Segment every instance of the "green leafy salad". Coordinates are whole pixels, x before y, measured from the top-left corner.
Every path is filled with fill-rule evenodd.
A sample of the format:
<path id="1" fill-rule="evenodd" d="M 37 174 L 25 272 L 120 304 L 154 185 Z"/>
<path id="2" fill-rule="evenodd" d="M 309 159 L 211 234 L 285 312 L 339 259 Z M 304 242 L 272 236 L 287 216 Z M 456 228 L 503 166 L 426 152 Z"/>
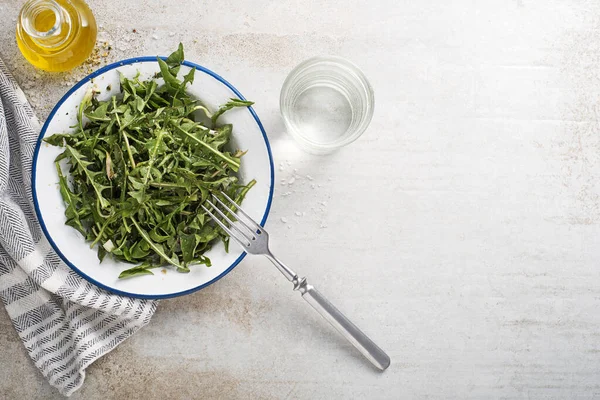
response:
<path id="1" fill-rule="evenodd" d="M 189 266 L 195 264 L 212 265 L 204 253 L 220 238 L 228 250 L 229 238 L 211 219 L 200 205 L 213 194 L 221 198 L 221 190 L 239 204 L 255 181 L 242 185 L 235 174 L 239 169 L 243 151 L 230 149 L 228 145 L 232 132 L 232 124 L 219 124 L 219 116 L 231 108 L 251 106 L 252 102 L 233 99 L 212 113 L 199 101 L 186 94 L 186 85 L 194 80 L 195 67 L 179 80 L 177 76 L 184 56 L 182 44 L 165 60 L 157 58 L 161 71 L 152 79 L 143 81 L 137 76 L 131 80 L 120 74 L 120 95 L 99 102 L 94 91 L 88 92 L 79 106 L 75 133 L 55 134 L 43 140 L 48 143 L 65 149 L 55 160 L 61 194 L 66 206 L 66 224 L 78 230 L 93 247 L 97 245 L 98 257 L 101 261 L 109 254 L 117 260 L 138 265 L 124 271 L 118 277 L 123 278 L 152 273 L 151 268 L 172 265 L 180 272 L 189 272 Z M 70 167 L 67 175 L 61 168 L 61 160 L 66 160 Z M 165 82 L 160 87 L 157 78 L 162 78 Z"/>

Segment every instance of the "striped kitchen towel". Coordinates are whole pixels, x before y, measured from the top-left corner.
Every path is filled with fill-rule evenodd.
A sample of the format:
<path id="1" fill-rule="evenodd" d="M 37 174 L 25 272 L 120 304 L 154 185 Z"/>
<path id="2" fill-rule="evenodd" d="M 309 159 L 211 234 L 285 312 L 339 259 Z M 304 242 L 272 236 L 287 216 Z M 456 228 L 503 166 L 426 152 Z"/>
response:
<path id="1" fill-rule="evenodd" d="M 41 230 L 35 214 L 32 201 L 31 180 L 32 157 L 40 127 L 23 93 L 0 59 L 0 296 L 13 323 L 31 358 L 46 379 L 64 395 L 70 395 L 82 385 L 85 375 L 85 370 L 93 361 L 114 348 L 143 326 L 148 323 L 156 308 L 156 302 L 124 297 L 108 293 L 84 280 L 65 265 L 49 245 Z"/>

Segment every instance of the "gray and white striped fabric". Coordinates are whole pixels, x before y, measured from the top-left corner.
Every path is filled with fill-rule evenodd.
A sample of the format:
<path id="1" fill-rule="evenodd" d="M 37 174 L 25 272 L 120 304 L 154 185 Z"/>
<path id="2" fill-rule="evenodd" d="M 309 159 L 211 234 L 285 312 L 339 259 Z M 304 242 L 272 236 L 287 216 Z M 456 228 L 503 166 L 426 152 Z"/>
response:
<path id="1" fill-rule="evenodd" d="M 23 93 L 0 59 L 0 296 L 17 331 L 33 361 L 47 380 L 63 394 L 69 396 L 82 385 L 85 375 L 85 370 L 93 361 L 114 348 L 143 326 L 148 323 L 157 306 L 155 302 L 117 296 L 104 291 L 84 280 L 65 265 L 49 245 L 42 232 L 34 211 L 32 202 L 31 179 L 32 158 L 40 126 Z"/>

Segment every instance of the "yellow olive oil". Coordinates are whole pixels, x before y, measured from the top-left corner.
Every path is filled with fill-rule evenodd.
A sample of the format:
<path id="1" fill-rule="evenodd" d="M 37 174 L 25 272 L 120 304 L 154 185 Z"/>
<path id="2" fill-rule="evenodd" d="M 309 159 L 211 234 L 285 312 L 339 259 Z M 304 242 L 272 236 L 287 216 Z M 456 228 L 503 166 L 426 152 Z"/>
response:
<path id="1" fill-rule="evenodd" d="M 97 28 L 95 19 L 88 5 L 82 0 L 28 0 L 22 9 L 17 23 L 16 36 L 17 44 L 24 57 L 34 66 L 43 70 L 57 72 L 69 70 L 83 63 L 90 55 L 96 44 Z"/>

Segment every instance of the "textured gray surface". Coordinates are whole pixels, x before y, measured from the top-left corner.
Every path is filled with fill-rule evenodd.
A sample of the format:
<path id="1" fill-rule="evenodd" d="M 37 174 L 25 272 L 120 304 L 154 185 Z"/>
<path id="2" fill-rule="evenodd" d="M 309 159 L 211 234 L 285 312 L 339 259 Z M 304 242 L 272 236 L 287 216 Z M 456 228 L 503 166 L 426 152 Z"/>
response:
<path id="1" fill-rule="evenodd" d="M 226 278 L 197 294 L 162 302 L 152 324 L 89 369 L 86 384 L 73 398 L 259 398 L 372 399 L 519 398 L 591 398 L 600 396 L 600 250 L 600 131 L 598 121 L 600 86 L 600 6 L 594 2 L 542 1 L 487 2 L 309 1 L 182 1 L 177 2 L 90 0 L 105 37 L 114 47 L 107 61 L 138 55 L 166 54 L 181 40 L 185 41 L 187 57 L 221 73 L 253 101 L 271 139 L 277 166 L 277 186 L 269 224 L 277 254 L 313 282 L 392 355 L 392 367 L 382 375 L 374 371 L 299 298 L 266 260 L 248 257 Z M 371 127 L 359 141 L 332 156 L 321 158 L 301 154 L 288 138 L 278 113 L 278 92 L 288 71 L 301 60 L 316 54 L 337 54 L 355 61 L 370 78 L 376 93 L 376 111 Z M 37 73 L 21 59 L 12 36 L 20 1 L 1 0 L 0 52 L 43 119 L 79 73 L 52 75 Z M 27 357 L 5 313 L 0 310 L 0 398 L 52 398 L 58 395 L 44 382 Z M 296 168 L 298 177 L 293 186 L 281 186 L 278 181 L 290 177 Z"/>

